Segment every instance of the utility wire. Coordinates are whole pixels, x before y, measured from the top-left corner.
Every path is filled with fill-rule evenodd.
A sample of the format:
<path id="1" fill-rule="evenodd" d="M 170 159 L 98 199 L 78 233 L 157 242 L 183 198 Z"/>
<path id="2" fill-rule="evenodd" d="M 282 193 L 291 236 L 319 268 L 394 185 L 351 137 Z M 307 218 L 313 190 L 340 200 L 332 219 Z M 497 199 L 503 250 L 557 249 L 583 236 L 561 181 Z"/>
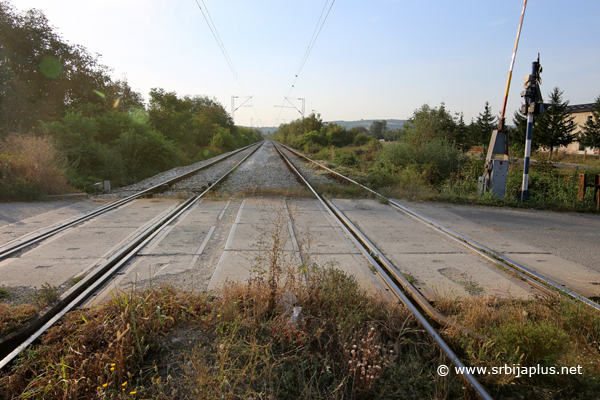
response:
<path id="1" fill-rule="evenodd" d="M 244 96 L 245 97 L 249 97 L 241 80 L 226 49 L 224 44 L 219 35 L 215 25 L 205 4 L 203 0 L 201 0 L 202 4 L 201 7 L 200 3 L 196 0 L 195 1 L 203 16 L 224 57 L 232 72 Z M 253 110 L 258 119 L 260 119 L 257 114 L 254 105 L 253 101 L 251 101 L 250 106 Z"/>
<path id="2" fill-rule="evenodd" d="M 195 1 L 203 16 L 211 32 L 221 51 L 233 74 L 237 82 L 245 96 L 247 96 L 245 89 L 239 77 L 231 59 L 228 54 L 224 45 L 213 22 L 208 10 L 203 0 L 201 0 L 203 6 L 199 5 L 201 4 L 196 0 Z"/>
<path id="3" fill-rule="evenodd" d="M 328 17 L 334 4 L 336 0 L 332 1 L 328 11 L 323 19 L 323 15 L 330 0 L 326 0 L 322 11 L 312 35 L 309 44 L 296 74 L 293 82 L 288 92 L 287 96 L 285 96 L 282 104 L 280 108 L 280 112 L 277 118 L 279 120 L 287 99 L 290 95 L 301 73 L 312 50 Z"/>
<path id="4" fill-rule="evenodd" d="M 324 7 L 314 32 L 304 57 L 299 68 L 297 74 L 296 72 L 294 83 L 290 89 L 290 93 L 294 86 L 300 74 L 303 69 L 308 58 L 316 42 L 332 8 L 336 0 L 333 0 L 326 15 L 321 24 L 320 29 L 319 26 L 319 22 L 321 22 L 321 18 L 329 0 L 326 0 Z M 317 28 L 319 28 L 318 33 Z M 316 32 L 316 36 L 315 37 L 315 32 Z"/>
<path id="5" fill-rule="evenodd" d="M 312 35 L 303 58 L 299 69 L 296 74 L 296 76 L 298 76 L 310 52 L 311 44 L 315 38 L 316 33 L 317 34 L 319 26 L 320 23 L 324 13 L 325 12 L 328 1 L 326 0 L 320 16 Z"/>

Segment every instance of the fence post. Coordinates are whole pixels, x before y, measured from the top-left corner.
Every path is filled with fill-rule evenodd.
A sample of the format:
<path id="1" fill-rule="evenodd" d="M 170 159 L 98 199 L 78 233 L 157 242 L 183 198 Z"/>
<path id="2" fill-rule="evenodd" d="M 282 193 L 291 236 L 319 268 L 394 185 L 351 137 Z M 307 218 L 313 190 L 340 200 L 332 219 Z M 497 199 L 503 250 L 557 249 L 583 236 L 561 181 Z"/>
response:
<path id="1" fill-rule="evenodd" d="M 594 178 L 594 198 L 596 199 L 597 203 L 597 210 L 600 209 L 600 174 L 596 174 Z"/>
<path id="2" fill-rule="evenodd" d="M 585 196 L 586 188 L 586 174 L 584 173 L 579 173 L 579 178 L 578 195 L 578 199 L 579 201 L 583 201 Z"/>

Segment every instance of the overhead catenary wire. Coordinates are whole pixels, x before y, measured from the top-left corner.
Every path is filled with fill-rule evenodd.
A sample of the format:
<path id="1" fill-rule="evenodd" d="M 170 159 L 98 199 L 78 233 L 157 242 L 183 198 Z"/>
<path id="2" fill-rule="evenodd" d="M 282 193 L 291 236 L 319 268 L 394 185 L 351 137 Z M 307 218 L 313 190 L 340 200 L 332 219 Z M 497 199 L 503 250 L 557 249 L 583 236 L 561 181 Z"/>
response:
<path id="1" fill-rule="evenodd" d="M 231 59 L 228 54 L 214 23 L 204 2 L 204 0 L 199 0 L 203 3 L 201 7 L 200 3 L 196 0 L 195 1 L 203 16 L 210 30 L 222 53 L 236 80 L 241 89 L 245 96 L 247 96 L 246 91 L 236 70 Z"/>
<path id="2" fill-rule="evenodd" d="M 330 0 L 326 0 L 323 8 L 312 35 L 297 72 L 296 73 L 292 84 L 289 89 L 288 93 L 285 97 L 280 108 L 280 112 L 277 118 L 279 120 L 286 101 L 295 86 L 297 81 L 320 34 L 327 19 L 336 0 L 332 1 L 327 12 L 323 18 L 325 11 Z"/>
<path id="3" fill-rule="evenodd" d="M 324 7 L 314 32 L 310 42 L 303 59 L 297 72 L 295 76 L 294 84 L 290 88 L 290 92 L 287 94 L 289 95 L 297 80 L 300 75 L 313 48 L 328 17 L 335 2 L 335 0 L 333 0 L 325 17 L 319 27 L 320 22 L 329 0 L 326 0 Z"/>
<path id="4" fill-rule="evenodd" d="M 248 96 L 247 92 L 235 68 L 232 60 L 228 53 L 215 25 L 205 4 L 204 0 L 200 0 L 203 6 L 201 6 L 198 0 L 195 1 L 203 16 L 212 34 L 220 49 L 242 92 L 244 96 L 248 98 L 252 98 L 252 96 Z M 256 117 L 260 119 L 255 109 L 252 101 L 250 106 L 253 110 L 256 116 Z"/>

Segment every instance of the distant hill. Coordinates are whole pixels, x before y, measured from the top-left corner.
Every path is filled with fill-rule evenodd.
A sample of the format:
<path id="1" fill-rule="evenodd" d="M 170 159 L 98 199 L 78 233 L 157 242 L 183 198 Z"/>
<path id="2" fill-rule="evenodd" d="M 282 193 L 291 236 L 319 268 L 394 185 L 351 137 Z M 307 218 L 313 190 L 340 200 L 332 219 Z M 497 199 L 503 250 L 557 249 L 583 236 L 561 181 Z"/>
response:
<path id="1" fill-rule="evenodd" d="M 342 126 L 346 127 L 346 129 L 351 129 L 355 127 L 364 127 L 368 129 L 374 121 L 382 121 L 373 119 L 366 120 L 362 120 L 352 121 L 330 121 L 326 123 L 335 123 Z M 387 127 L 394 130 L 401 129 L 406 122 L 406 120 L 391 119 L 387 119 Z M 260 130 L 265 136 L 277 131 L 278 127 L 253 127 L 256 129 Z"/>
<path id="2" fill-rule="evenodd" d="M 349 129 L 362 126 L 368 129 L 374 121 L 382 121 L 380 120 L 371 119 L 367 120 L 362 119 L 355 121 L 330 121 L 330 123 L 335 123 L 339 125 L 343 126 Z M 406 121 L 406 120 L 391 119 L 387 119 L 387 127 L 394 130 L 402 128 Z"/>
<path id="3" fill-rule="evenodd" d="M 265 136 L 269 135 L 278 130 L 278 127 L 255 127 L 253 128 L 257 129 Z"/>

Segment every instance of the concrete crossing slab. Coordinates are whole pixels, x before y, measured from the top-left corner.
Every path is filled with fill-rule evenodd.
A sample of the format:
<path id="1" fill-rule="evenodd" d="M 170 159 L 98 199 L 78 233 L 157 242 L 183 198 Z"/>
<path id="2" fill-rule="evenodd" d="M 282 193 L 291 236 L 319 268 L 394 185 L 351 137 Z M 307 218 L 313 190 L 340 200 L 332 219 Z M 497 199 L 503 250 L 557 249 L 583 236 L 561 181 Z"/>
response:
<path id="1" fill-rule="evenodd" d="M 14 221 L 4 226 L 0 227 L 0 247 L 6 246 L 14 242 L 19 238 L 28 237 L 64 223 L 75 218 L 80 217 L 110 202 L 107 200 L 87 200 L 28 218 L 21 221 Z M 4 212 L 0 203 L 0 214 L 7 213 L 5 217 L 10 219 L 10 211 Z"/>
<path id="2" fill-rule="evenodd" d="M 204 201 L 197 204 L 180 218 L 177 222 L 166 228 L 145 248 L 139 254 L 145 256 L 152 255 L 165 255 L 169 254 L 178 255 L 194 255 L 204 241 L 212 226 L 215 226 L 226 202 L 208 202 Z"/>
<path id="3" fill-rule="evenodd" d="M 144 287 L 154 284 L 164 284 L 173 285 L 181 289 L 203 291 L 206 287 L 206 283 L 210 276 L 207 270 L 213 268 L 205 268 L 200 264 L 205 261 L 204 252 L 210 245 L 211 240 L 215 240 L 215 231 L 230 203 L 226 201 L 204 201 L 199 202 L 168 227 L 164 228 L 147 246 L 138 253 L 138 257 L 129 265 L 119 272 L 119 276 L 107 286 L 97 293 L 93 301 L 89 303 L 87 307 L 100 304 L 111 296 L 111 291 Z"/>
<path id="4" fill-rule="evenodd" d="M 315 262 L 320 266 L 325 266 L 330 265 L 335 268 L 343 271 L 356 279 L 363 289 L 372 295 L 381 296 L 389 300 L 396 299 L 391 290 L 379 277 L 376 273 L 370 270 L 365 258 L 360 254 L 320 254 L 316 255 Z"/>
<path id="5" fill-rule="evenodd" d="M 0 268 L 0 284 L 9 287 L 25 286 L 32 288 L 36 287 L 39 289 L 45 284 L 49 284 L 53 286 L 60 286 L 72 278 L 83 274 L 93 267 L 97 265 L 97 259 L 62 258 L 55 258 L 36 259 L 26 258 L 16 258 L 5 260 Z"/>
<path id="6" fill-rule="evenodd" d="M 164 200 L 160 202 L 150 202 L 146 200 L 136 200 L 132 206 L 121 207 L 106 214 L 60 233 L 43 242 L 38 246 L 16 258 L 9 258 L 0 262 L 0 284 L 6 285 L 38 287 L 47 282 L 55 285 L 59 285 L 80 274 L 98 265 L 131 240 L 160 215 L 164 214 L 176 204 L 177 200 Z M 117 224 L 120 220 L 125 221 L 122 227 Z M 138 216 L 135 224 L 132 214 Z M 93 242 L 93 246 L 88 245 Z"/>
<path id="7" fill-rule="evenodd" d="M 576 289 L 582 294 L 588 297 L 600 297 L 600 273 L 579 264 L 554 255 L 547 251 L 520 241 L 503 232 L 499 229 L 475 223 L 454 213 L 445 207 L 437 207 L 424 203 L 412 203 L 407 206 L 413 210 L 437 222 L 442 225 L 510 258 L 520 264 L 569 287 Z M 514 225 L 518 227 L 520 222 L 518 214 L 515 218 Z M 530 224 L 527 218 L 531 219 L 531 215 L 524 215 L 525 223 Z M 510 215 L 504 210 L 504 217 L 510 219 Z"/>
<path id="8" fill-rule="evenodd" d="M 261 264 L 258 258 L 260 256 L 258 252 L 248 251 L 225 251 L 222 256 L 209 283 L 207 291 L 216 290 L 225 286 L 230 282 L 245 282 L 260 271 L 268 272 Z M 284 256 L 291 265 L 300 265 L 300 261 L 294 252 L 284 252 Z"/>
<path id="9" fill-rule="evenodd" d="M 506 275 L 496 269 L 480 258 L 467 252 L 462 247 L 423 225 L 398 213 L 389 206 L 373 200 L 343 200 L 337 199 L 333 201 L 343 212 L 383 253 L 402 272 L 417 280 L 416 285 L 426 297 L 432 300 L 445 296 L 480 297 L 488 295 L 503 297 L 529 298 L 533 296 L 529 286 L 520 281 Z"/>
<path id="10" fill-rule="evenodd" d="M 379 278 L 371 273 L 362 257 L 359 253 L 339 229 L 334 227 L 330 219 L 312 199 L 292 199 L 286 201 L 286 209 L 292 210 L 293 229 L 297 236 L 300 243 L 307 240 L 311 241 L 311 257 L 323 266 L 329 262 L 334 262 L 336 268 L 340 269 L 354 276 L 363 287 L 374 293 L 386 294 L 389 289 Z M 247 240 L 241 236 L 248 233 L 239 228 L 245 223 L 241 223 L 232 228 L 229 243 L 219 262 L 208 286 L 208 291 L 221 287 L 231 281 L 243 281 L 250 278 L 253 267 L 258 262 L 257 258 L 264 254 L 248 251 Z M 254 199 L 246 199 L 238 217 L 238 221 L 250 221 L 253 217 L 245 217 L 246 213 L 256 213 L 259 202 Z M 284 253 L 291 265 L 300 265 L 298 253 L 292 251 L 294 247 L 287 247 L 287 242 Z M 304 228 L 309 223 L 311 227 L 307 234 L 312 238 L 303 238 Z M 276 205 L 270 209 L 280 212 Z M 314 228 L 314 221 L 319 221 L 319 225 Z M 240 251 L 234 249 L 246 249 Z M 265 218 L 262 223 L 266 224 Z"/>

